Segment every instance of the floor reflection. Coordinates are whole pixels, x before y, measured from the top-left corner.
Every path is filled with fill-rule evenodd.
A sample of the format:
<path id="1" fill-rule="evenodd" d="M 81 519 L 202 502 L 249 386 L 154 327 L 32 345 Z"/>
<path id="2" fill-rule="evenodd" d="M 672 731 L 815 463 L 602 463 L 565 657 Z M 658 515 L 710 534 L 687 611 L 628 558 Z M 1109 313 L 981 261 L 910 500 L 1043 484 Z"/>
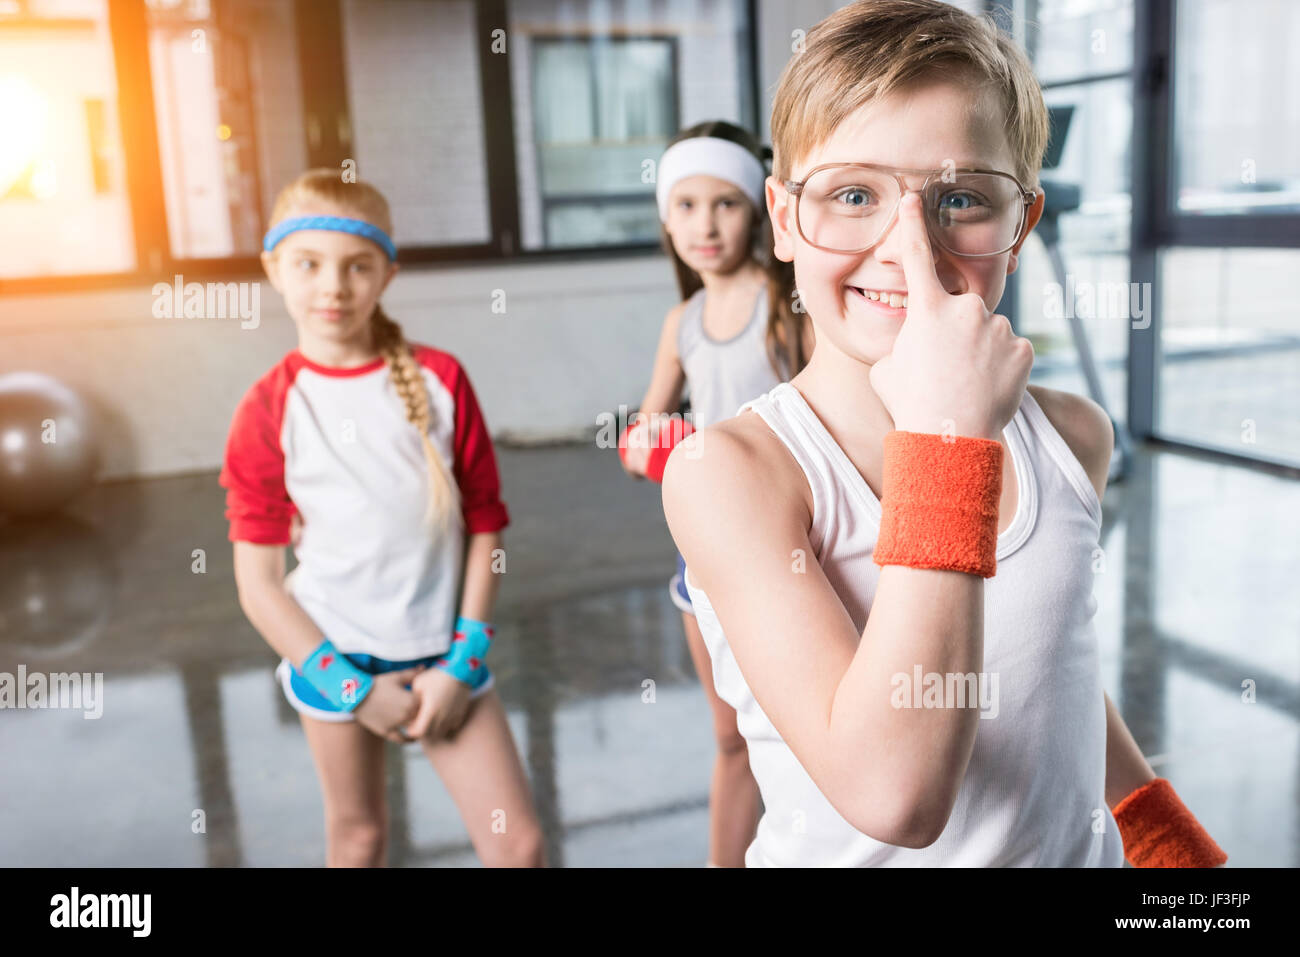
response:
<path id="1" fill-rule="evenodd" d="M 321 796 L 301 728 L 272 678 L 275 656 L 249 626 L 237 604 L 216 473 L 98 486 L 64 517 L 26 525 L 0 525 L 0 671 L 103 673 L 105 702 L 98 721 L 72 709 L 0 711 L 0 749 L 7 773 L 0 777 L 0 865 L 317 866 L 324 862 Z M 674 561 L 655 486 L 627 481 L 613 457 L 585 447 L 499 452 L 513 523 L 507 534 L 508 568 L 498 607 L 494 668 L 556 866 L 702 866 L 707 855 L 707 794 L 713 748 L 710 717 L 666 589 Z M 1095 582 L 1104 682 L 1159 774 L 1166 775 L 1237 865 L 1296 866 L 1300 858 L 1300 600 L 1293 585 L 1300 542 L 1300 488 L 1295 482 L 1177 454 L 1146 450 L 1106 497 L 1102 565 Z M 419 748 L 389 745 L 387 786 L 392 818 L 390 863 L 400 866 L 477 866 L 455 807 Z"/>

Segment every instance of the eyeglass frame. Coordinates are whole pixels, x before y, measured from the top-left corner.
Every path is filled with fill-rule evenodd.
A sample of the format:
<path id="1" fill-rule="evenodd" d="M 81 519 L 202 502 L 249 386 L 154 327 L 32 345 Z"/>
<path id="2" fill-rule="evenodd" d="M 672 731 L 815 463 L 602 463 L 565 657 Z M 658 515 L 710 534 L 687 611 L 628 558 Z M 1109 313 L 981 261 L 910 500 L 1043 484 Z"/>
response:
<path id="1" fill-rule="evenodd" d="M 1005 248 L 996 252 L 977 254 L 962 253 L 951 249 L 935 232 L 931 233 L 932 238 L 949 254 L 965 258 L 984 258 L 1005 254 L 1021 241 L 1029 210 L 1037 198 L 1040 190 L 1027 188 L 1012 174 L 996 170 L 966 167 L 929 169 L 901 168 L 869 163 L 829 163 L 818 166 L 807 172 L 802 180 L 782 180 L 785 189 L 796 198 L 794 212 L 796 229 L 801 239 L 810 246 L 824 251 L 850 254 L 863 252 L 873 247 L 888 230 L 897 216 L 902 199 L 910 192 L 924 193 L 936 175 L 955 173 L 975 173 L 1001 176 L 1012 181 L 1018 187 L 1023 204 L 1020 221 L 1013 242 Z M 888 220 L 870 244 L 855 250 L 841 250 L 819 245 L 809 240 L 803 232 L 798 212 L 800 197 L 807 182 L 818 172 L 831 168 L 858 168 L 892 174 L 899 183 L 900 193 Z M 928 174 L 919 190 L 909 190 L 902 174 Z M 922 208 L 928 225 L 932 225 L 929 210 Z"/>

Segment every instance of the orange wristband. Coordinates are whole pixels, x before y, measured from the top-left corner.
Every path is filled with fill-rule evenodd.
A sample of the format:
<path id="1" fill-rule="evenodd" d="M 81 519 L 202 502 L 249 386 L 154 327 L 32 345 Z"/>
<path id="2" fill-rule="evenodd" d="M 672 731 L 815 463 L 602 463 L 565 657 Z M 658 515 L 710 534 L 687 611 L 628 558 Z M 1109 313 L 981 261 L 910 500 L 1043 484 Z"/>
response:
<path id="1" fill-rule="evenodd" d="M 954 570 L 989 578 L 996 574 L 998 508 L 1001 496 L 1003 451 L 1000 442 L 991 439 L 898 431 L 885 434 L 881 525 L 873 559 L 879 565 L 904 565 L 917 568 Z"/>
<path id="2" fill-rule="evenodd" d="M 1127 796 L 1114 808 L 1113 815 L 1121 833 L 1126 857 L 1134 867 L 1213 867 L 1226 862 L 1227 856 L 1178 797 L 1168 779 L 1156 778 Z"/>

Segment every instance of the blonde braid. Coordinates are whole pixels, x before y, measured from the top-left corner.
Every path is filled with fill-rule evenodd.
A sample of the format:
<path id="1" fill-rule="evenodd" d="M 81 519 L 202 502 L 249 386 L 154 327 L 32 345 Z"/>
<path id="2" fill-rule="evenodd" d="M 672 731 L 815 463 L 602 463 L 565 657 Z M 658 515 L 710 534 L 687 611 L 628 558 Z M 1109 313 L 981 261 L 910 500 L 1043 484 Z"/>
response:
<path id="1" fill-rule="evenodd" d="M 405 408 L 406 418 L 418 429 L 429 470 L 429 508 L 425 517 L 425 522 L 443 532 L 447 530 L 449 517 L 460 522 L 460 500 L 458 488 L 443 459 L 428 437 L 433 424 L 434 414 L 422 373 L 402 332 L 400 325 L 383 313 L 377 305 L 372 320 L 375 347 L 387 362 L 391 381 Z"/>

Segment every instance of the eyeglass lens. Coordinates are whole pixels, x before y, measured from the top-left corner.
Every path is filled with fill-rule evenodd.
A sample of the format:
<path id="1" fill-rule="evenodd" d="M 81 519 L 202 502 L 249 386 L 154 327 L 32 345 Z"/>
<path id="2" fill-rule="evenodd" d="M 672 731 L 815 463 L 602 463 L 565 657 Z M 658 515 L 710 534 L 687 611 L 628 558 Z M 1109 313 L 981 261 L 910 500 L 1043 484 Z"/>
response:
<path id="1" fill-rule="evenodd" d="M 882 235 L 901 196 L 897 178 L 888 172 L 852 167 L 832 167 L 817 171 L 806 181 L 798 202 L 799 226 L 806 240 L 814 245 L 838 251 L 859 251 L 874 245 Z M 1011 178 L 992 174 L 955 172 L 935 175 L 922 196 L 931 236 L 952 252 L 964 255 L 993 255 L 1013 246 L 1021 223 L 1023 208 L 1020 188 Z"/>

